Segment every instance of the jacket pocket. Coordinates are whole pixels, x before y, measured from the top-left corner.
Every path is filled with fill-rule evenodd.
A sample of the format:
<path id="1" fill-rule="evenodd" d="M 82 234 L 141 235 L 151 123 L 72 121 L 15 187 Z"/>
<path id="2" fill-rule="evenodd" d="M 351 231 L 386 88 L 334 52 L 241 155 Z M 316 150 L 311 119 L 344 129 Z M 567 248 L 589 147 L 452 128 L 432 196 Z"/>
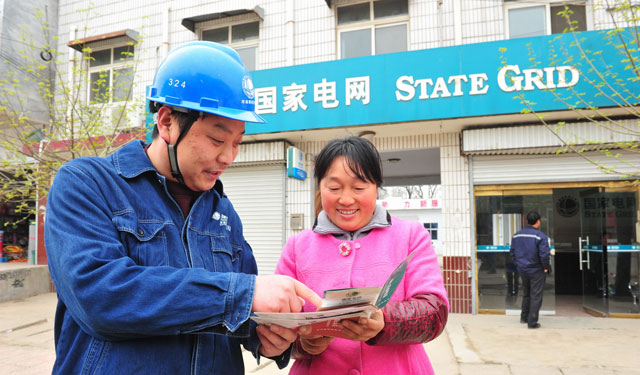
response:
<path id="1" fill-rule="evenodd" d="M 227 272 L 238 271 L 239 263 L 238 259 L 240 254 L 241 248 L 235 246 L 230 243 L 229 238 L 225 235 L 213 235 L 210 237 L 213 262 L 213 272 Z"/>
<path id="2" fill-rule="evenodd" d="M 113 220 L 119 233 L 123 243 L 127 248 L 128 255 L 133 259 L 136 264 L 146 266 L 164 266 L 169 265 L 169 261 L 167 245 L 167 229 L 172 224 L 156 220 L 140 220 L 134 217 L 124 215 L 122 216 L 115 216 Z"/>

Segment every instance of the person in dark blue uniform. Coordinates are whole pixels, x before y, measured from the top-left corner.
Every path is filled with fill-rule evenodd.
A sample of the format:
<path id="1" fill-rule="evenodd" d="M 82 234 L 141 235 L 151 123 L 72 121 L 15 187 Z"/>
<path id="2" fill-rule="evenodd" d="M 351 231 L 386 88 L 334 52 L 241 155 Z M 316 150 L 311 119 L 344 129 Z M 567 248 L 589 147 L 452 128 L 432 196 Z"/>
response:
<path id="1" fill-rule="evenodd" d="M 510 253 L 522 278 L 523 294 L 521 313 L 521 323 L 527 323 L 530 329 L 540 328 L 538 321 L 540 308 L 542 304 L 543 292 L 546 276 L 551 272 L 549 238 L 539 230 L 541 221 L 541 217 L 538 212 L 532 211 L 527 214 L 527 220 L 528 226 L 524 228 L 513 236 L 510 247 Z"/>

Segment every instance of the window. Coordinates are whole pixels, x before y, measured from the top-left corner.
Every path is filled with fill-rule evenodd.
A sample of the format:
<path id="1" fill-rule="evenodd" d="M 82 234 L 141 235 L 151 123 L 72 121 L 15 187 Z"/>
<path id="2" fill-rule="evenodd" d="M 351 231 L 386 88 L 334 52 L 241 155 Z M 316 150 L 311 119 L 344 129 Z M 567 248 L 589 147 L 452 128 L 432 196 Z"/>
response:
<path id="1" fill-rule="evenodd" d="M 337 17 L 340 58 L 347 58 L 406 51 L 408 47 L 408 0 L 382 0 L 378 1 L 370 1 L 347 6 L 337 7 Z"/>
<path id="2" fill-rule="evenodd" d="M 89 64 L 89 89 L 88 98 L 90 104 L 106 104 L 114 102 L 127 101 L 130 97 L 134 73 L 132 64 L 134 53 L 134 47 L 129 45 L 99 50 L 91 51 L 88 56 Z"/>
<path id="3" fill-rule="evenodd" d="M 561 33 L 572 28 L 576 31 L 583 31 L 587 30 L 586 23 L 586 16 L 585 3 L 576 3 L 567 5 L 572 25 L 568 25 L 565 15 L 565 3 L 555 3 L 540 1 L 536 2 L 526 1 L 514 1 L 507 4 L 506 11 L 507 29 L 509 38 L 515 38 L 536 36 Z"/>
<path id="4" fill-rule="evenodd" d="M 570 25 L 568 25 L 566 17 L 562 14 L 565 12 L 565 5 L 550 5 L 551 15 L 551 33 L 554 34 L 561 33 L 570 29 Z M 576 31 L 587 31 L 586 22 L 586 17 L 585 4 L 581 5 L 567 5 L 570 19 L 573 23 L 571 26 Z"/>
<path id="5" fill-rule="evenodd" d="M 235 49 L 248 70 L 251 71 L 255 70 L 257 65 L 257 53 L 259 37 L 259 22 L 251 22 L 204 30 L 202 32 L 201 39 L 207 41 L 211 41 L 227 45 Z"/>
<path id="6" fill-rule="evenodd" d="M 424 228 L 428 230 L 430 234 L 432 240 L 438 240 L 438 224 L 437 222 L 435 223 L 423 223 Z"/>

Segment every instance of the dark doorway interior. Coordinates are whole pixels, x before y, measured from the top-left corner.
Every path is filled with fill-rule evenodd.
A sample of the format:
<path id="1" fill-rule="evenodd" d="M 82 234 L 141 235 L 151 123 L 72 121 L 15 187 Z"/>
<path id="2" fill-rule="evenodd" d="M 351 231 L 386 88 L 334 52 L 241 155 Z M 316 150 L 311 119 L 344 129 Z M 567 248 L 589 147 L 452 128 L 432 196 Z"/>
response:
<path id="1" fill-rule="evenodd" d="M 568 252 L 556 253 L 555 260 L 555 270 L 552 271 L 555 273 L 555 289 L 556 295 L 582 295 L 582 287 L 581 272 L 578 265 L 579 259 L 577 251 L 575 252 Z"/>
<path id="2" fill-rule="evenodd" d="M 567 189 L 553 189 L 553 230 L 552 229 L 555 251 L 555 268 L 553 271 L 555 274 L 555 291 L 557 295 L 582 295 L 582 275 L 579 266 L 579 244 L 578 240 L 580 236 L 580 188 L 569 188 Z"/>

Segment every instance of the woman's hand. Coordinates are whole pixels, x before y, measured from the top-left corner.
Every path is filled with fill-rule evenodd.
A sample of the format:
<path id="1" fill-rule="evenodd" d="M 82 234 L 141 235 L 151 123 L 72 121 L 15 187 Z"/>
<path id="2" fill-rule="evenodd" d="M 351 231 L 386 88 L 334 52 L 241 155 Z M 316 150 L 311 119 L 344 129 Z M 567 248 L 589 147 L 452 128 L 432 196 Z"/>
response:
<path id="1" fill-rule="evenodd" d="M 303 350 L 307 353 L 311 355 L 318 355 L 325 351 L 329 345 L 336 338 L 327 336 L 315 335 L 310 335 L 307 333 L 311 331 L 310 326 L 302 326 L 298 331 L 300 338 L 300 344 Z"/>
<path id="2" fill-rule="evenodd" d="M 261 345 L 259 350 L 262 355 L 266 357 L 274 357 L 280 355 L 290 347 L 291 343 L 295 341 L 297 337 L 297 332 L 291 329 L 288 329 L 274 324 L 270 326 L 260 325 L 256 329 Z"/>
<path id="3" fill-rule="evenodd" d="M 355 341 L 366 341 L 376 336 L 385 326 L 384 316 L 381 310 L 377 310 L 368 318 L 360 318 L 357 320 L 353 320 L 347 319 L 340 321 L 339 325 L 342 327 L 342 331 L 345 335 L 345 338 Z"/>

